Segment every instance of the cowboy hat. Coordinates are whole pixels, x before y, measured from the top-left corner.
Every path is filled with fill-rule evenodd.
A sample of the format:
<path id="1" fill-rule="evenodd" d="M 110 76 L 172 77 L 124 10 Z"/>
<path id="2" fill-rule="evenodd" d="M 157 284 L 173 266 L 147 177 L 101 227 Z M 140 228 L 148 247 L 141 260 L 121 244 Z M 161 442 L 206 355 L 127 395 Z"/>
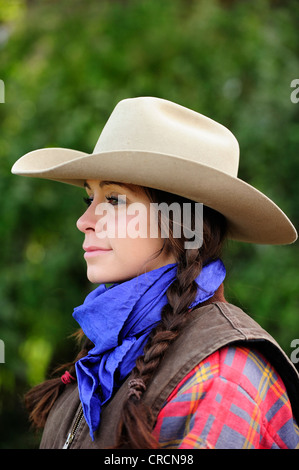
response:
<path id="1" fill-rule="evenodd" d="M 287 216 L 278 208 L 276 204 L 255 188 L 238 178 L 239 146 L 235 137 L 227 128 L 203 115 L 167 100 L 150 97 L 143 97 L 123 100 L 117 104 L 103 130 L 92 154 L 63 148 L 51 148 L 36 150 L 28 153 L 19 159 L 12 168 L 13 174 L 54 180 L 82 187 L 86 179 L 97 179 L 134 184 L 159 189 L 182 196 L 210 207 L 223 214 L 228 222 L 229 238 L 241 241 L 265 244 L 288 244 L 297 240 L 297 232 Z"/>

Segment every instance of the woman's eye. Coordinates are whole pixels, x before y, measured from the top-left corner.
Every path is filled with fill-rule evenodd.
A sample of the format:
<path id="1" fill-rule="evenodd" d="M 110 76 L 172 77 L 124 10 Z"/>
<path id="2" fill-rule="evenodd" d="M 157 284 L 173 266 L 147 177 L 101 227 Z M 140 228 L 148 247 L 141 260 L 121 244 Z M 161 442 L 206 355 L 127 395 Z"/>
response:
<path id="1" fill-rule="evenodd" d="M 125 204 L 125 201 L 119 197 L 117 196 L 105 196 L 105 198 L 107 201 L 109 203 L 114 206 L 116 206 L 121 204 Z M 85 203 L 86 203 L 88 207 L 91 205 L 94 199 L 94 198 L 90 196 L 88 197 L 84 197 L 83 199 Z"/>
<path id="2" fill-rule="evenodd" d="M 84 197 L 83 199 L 85 203 L 86 203 L 88 207 L 92 204 L 93 200 L 93 198 L 91 197 Z"/>
<path id="3" fill-rule="evenodd" d="M 117 196 L 105 196 L 106 200 L 112 205 L 115 206 L 120 204 L 124 204 L 124 201 L 120 198 Z"/>

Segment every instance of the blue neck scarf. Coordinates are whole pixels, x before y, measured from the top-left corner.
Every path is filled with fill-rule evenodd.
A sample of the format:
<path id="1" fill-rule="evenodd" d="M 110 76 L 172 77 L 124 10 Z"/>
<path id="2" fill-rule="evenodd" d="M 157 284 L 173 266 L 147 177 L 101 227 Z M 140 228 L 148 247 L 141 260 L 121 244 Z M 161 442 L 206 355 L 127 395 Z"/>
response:
<path id="1" fill-rule="evenodd" d="M 170 264 L 140 275 L 130 280 L 110 286 L 100 285 L 88 295 L 82 305 L 74 309 L 73 317 L 78 322 L 85 334 L 92 342 L 94 346 L 85 357 L 76 362 L 76 370 L 79 393 L 84 415 L 92 438 L 100 423 L 101 408 L 109 399 L 129 374 L 135 365 L 137 357 L 143 354 L 143 350 L 150 332 L 161 321 L 161 310 L 167 302 L 166 291 L 176 277 L 177 264 Z M 225 278 L 225 268 L 222 261 L 218 260 L 205 265 L 196 281 L 199 287 L 195 301 L 188 307 L 190 308 L 211 298 Z"/>

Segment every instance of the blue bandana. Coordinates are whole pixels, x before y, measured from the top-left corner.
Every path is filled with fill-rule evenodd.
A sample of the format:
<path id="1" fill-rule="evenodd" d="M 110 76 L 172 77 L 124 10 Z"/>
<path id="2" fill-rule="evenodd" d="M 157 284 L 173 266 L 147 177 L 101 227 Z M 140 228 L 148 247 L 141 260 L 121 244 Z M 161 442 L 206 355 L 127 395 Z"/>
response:
<path id="1" fill-rule="evenodd" d="M 101 285 L 89 294 L 82 305 L 74 309 L 73 317 L 78 322 L 85 334 L 92 342 L 94 346 L 87 355 L 76 363 L 76 369 L 80 399 L 83 407 L 83 412 L 92 437 L 100 422 L 101 408 L 111 397 L 113 393 L 122 383 L 134 367 L 137 357 L 143 354 L 143 350 L 150 332 L 160 321 L 162 308 L 167 302 L 166 291 L 176 277 L 177 264 L 170 264 L 140 275 L 130 280 L 110 286 Z M 196 281 L 199 287 L 195 301 L 191 304 L 190 308 L 212 297 L 225 278 L 225 268 L 222 261 L 218 260 L 204 266 Z"/>

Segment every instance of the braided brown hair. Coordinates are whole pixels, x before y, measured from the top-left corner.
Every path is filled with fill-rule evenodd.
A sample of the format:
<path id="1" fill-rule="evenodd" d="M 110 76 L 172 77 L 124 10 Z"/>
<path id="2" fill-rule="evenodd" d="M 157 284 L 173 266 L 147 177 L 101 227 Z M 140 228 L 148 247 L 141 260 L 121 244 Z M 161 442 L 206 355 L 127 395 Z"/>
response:
<path id="1" fill-rule="evenodd" d="M 167 303 L 162 310 L 160 323 L 151 333 L 144 350 L 144 354 L 137 359 L 132 374 L 131 386 L 122 410 L 121 417 L 118 428 L 116 448 L 126 448 L 139 449 L 154 448 L 159 447 L 151 432 L 154 424 L 151 410 L 146 407 L 142 400 L 142 395 L 150 382 L 166 351 L 179 335 L 188 319 L 188 309 L 195 299 L 197 287 L 195 280 L 207 262 L 217 259 L 221 256 L 222 248 L 226 233 L 226 219 L 222 215 L 210 208 L 204 206 L 203 229 L 203 243 L 199 249 L 184 249 L 185 237 L 177 238 L 173 236 L 172 220 L 170 220 L 169 235 L 164 241 L 163 248 L 155 255 L 158 256 L 163 250 L 174 255 L 178 263 L 176 279 L 167 290 Z M 25 397 L 25 403 L 30 414 L 30 419 L 37 428 L 43 428 L 48 415 L 55 401 L 64 389 L 65 385 L 59 377 L 46 381 L 30 390 Z M 182 197 L 161 191 L 148 188 L 144 188 L 151 202 L 165 202 L 169 205 L 173 202 L 183 203 L 188 202 L 192 207 L 192 230 L 195 230 L 195 203 Z M 85 338 L 81 329 L 77 335 L 79 339 L 84 340 L 81 351 L 72 363 L 62 365 L 56 372 L 67 369 L 72 376 L 76 377 L 75 362 L 86 355 L 93 346 L 92 342 Z M 163 226 L 163 215 L 159 214 L 159 222 L 160 230 Z"/>
<path id="2" fill-rule="evenodd" d="M 184 249 L 185 237 L 173 238 L 171 229 L 169 238 L 165 239 L 165 243 L 163 248 L 175 254 L 178 263 L 176 279 L 167 290 L 167 296 L 168 302 L 162 310 L 161 321 L 157 327 L 152 331 L 145 347 L 143 356 L 138 358 L 132 373 L 135 383 L 136 395 L 130 391 L 122 409 L 121 418 L 118 428 L 117 443 L 116 448 L 124 448 L 141 449 L 154 448 L 159 447 L 152 433 L 154 423 L 151 411 L 141 400 L 142 394 L 150 382 L 166 351 L 179 335 L 189 318 L 189 307 L 195 299 L 198 287 L 195 280 L 207 262 L 217 259 L 221 256 L 222 248 L 226 233 L 226 220 L 221 214 L 205 206 L 204 211 L 203 236 L 203 243 L 200 249 Z M 159 191 L 148 190 L 149 197 L 154 202 L 163 200 L 170 204 L 174 201 L 185 202 L 187 201 L 183 198 Z M 195 223 L 193 219 L 192 223 L 194 231 Z M 192 213 L 195 218 L 195 210 Z"/>

